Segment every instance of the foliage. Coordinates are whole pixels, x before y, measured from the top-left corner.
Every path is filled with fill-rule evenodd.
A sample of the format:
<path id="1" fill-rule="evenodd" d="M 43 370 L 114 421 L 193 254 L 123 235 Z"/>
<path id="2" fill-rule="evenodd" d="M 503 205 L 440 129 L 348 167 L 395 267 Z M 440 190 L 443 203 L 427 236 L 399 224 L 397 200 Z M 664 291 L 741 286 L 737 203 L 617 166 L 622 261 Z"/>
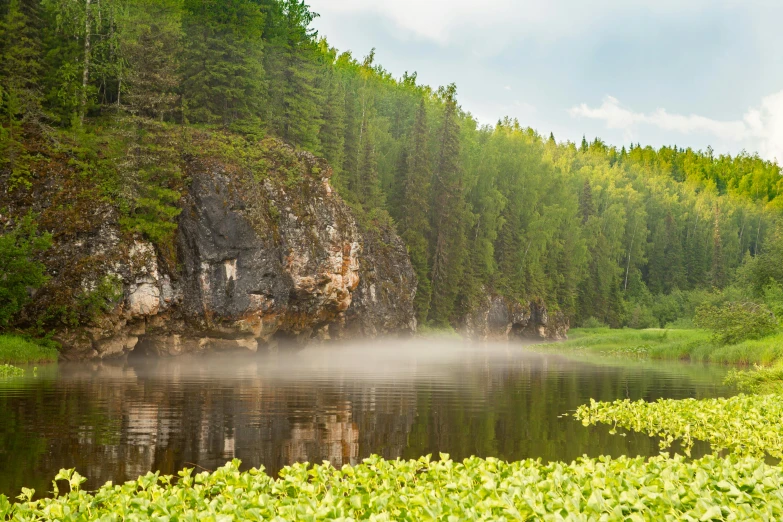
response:
<path id="1" fill-rule="evenodd" d="M 608 325 L 607 325 L 594 317 L 589 317 L 582 323 L 581 328 L 590 329 L 604 328 L 608 328 Z"/>
<path id="2" fill-rule="evenodd" d="M 58 350 L 51 343 L 30 341 L 22 337 L 10 335 L 0 335 L 0 363 L 7 363 L 20 364 L 40 362 L 53 362 L 57 360 L 58 356 Z"/>
<path id="3" fill-rule="evenodd" d="M 79 311 L 82 316 L 83 321 L 93 320 L 101 314 L 109 311 L 115 307 L 119 299 L 123 296 L 122 285 L 122 280 L 117 276 L 107 275 L 95 283 L 92 288 L 86 289 L 77 296 L 77 300 L 79 307 Z"/>
<path id="4" fill-rule="evenodd" d="M 57 481 L 66 482 L 69 491 L 53 499 L 32 500 L 34 491 L 25 488 L 15 505 L 0 495 L 0 519 L 7 520 L 199 519 L 232 520 L 264 519 L 287 520 L 477 520 L 519 519 L 570 520 L 714 520 L 779 519 L 783 514 L 783 505 L 779 493 L 783 485 L 780 469 L 753 458 L 709 456 L 692 462 L 679 457 L 580 459 L 570 464 L 529 460 L 509 463 L 493 459 L 469 458 L 458 464 L 442 454 L 440 460 L 422 459 L 406 461 L 370 457 L 357 466 L 345 466 L 339 471 L 328 464 L 318 465 L 297 464 L 283 469 L 276 481 L 257 469 L 241 473 L 237 459 L 214 472 L 193 473 L 192 468 L 181 471 L 178 477 L 149 474 L 121 485 L 107 484 L 92 494 L 81 489 L 84 478 L 72 470 L 61 470 L 54 483 L 55 496 L 59 494 Z"/>
<path id="5" fill-rule="evenodd" d="M 0 364 L 0 378 L 7 377 L 13 377 L 20 376 L 24 375 L 24 370 L 15 366 L 10 365 L 6 364 Z"/>
<path id="6" fill-rule="evenodd" d="M 415 305 L 420 324 L 455 326 L 474 307 L 480 294 L 490 292 L 522 301 L 540 300 L 580 324 L 591 317 L 610 326 L 654 327 L 692 316 L 694 296 L 708 297 L 707 289 L 722 289 L 736 278 L 759 300 L 772 279 L 783 285 L 780 263 L 781 166 L 744 153 L 734 157 L 675 147 L 618 149 L 596 139 L 578 144 L 545 138 L 510 117 L 492 126 L 482 126 L 459 105 L 455 85 L 435 89 L 419 83 L 415 73 L 395 78 L 375 61 L 374 50 L 362 59 L 333 49 L 311 26 L 317 16 L 303 0 L 5 0 L 0 16 L 0 169 L 12 188 L 28 188 L 45 159 L 32 145 L 41 134 L 63 141 L 48 123 L 71 132 L 82 151 L 62 150 L 70 165 L 121 209 L 123 229 L 150 238 L 171 266 L 176 266 L 174 242 L 178 204 L 187 184 L 184 174 L 192 145 L 180 137 L 200 126 L 238 133 L 226 140 L 245 143 L 232 149 L 245 160 L 266 133 L 327 158 L 333 166 L 335 188 L 364 215 L 390 216 L 408 248 L 419 283 Z M 267 176 L 267 165 L 253 165 L 257 177 Z M 289 172 L 288 184 L 296 183 L 296 172 Z"/>
<path id="7" fill-rule="evenodd" d="M 569 331 L 569 340 L 542 346 L 548 349 L 566 351 L 586 351 L 611 356 L 622 356 L 645 357 L 655 359 L 677 359 L 710 360 L 710 351 L 715 348 L 710 342 L 708 333 L 702 330 L 692 329 L 673 330 L 651 329 L 642 330 L 628 329 L 613 329 L 599 327 L 597 328 L 580 328 Z"/>
<path id="8" fill-rule="evenodd" d="M 651 359 L 685 360 L 740 365 L 769 365 L 783 359 L 783 333 L 755 340 L 747 340 L 734 344 L 718 345 L 713 342 L 708 331 L 687 326 L 680 328 L 642 330 L 597 328 L 593 329 L 581 328 L 571 330 L 567 341 L 541 345 L 543 349 L 568 352 L 582 351 L 613 356 L 629 354 L 636 356 L 642 355 Z"/>
<path id="9" fill-rule="evenodd" d="M 772 366 L 765 366 L 756 364 L 751 370 L 744 370 L 732 369 L 727 376 L 725 380 L 726 384 L 733 385 L 741 391 L 749 393 L 770 393 L 783 394 L 783 366 L 779 363 Z"/>
<path id="10" fill-rule="evenodd" d="M 777 458 L 783 458 L 783 425 L 780 421 L 783 410 L 783 397 L 776 395 L 740 395 L 731 398 L 670 400 L 661 398 L 654 402 L 618 400 L 611 403 L 591 401 L 589 405 L 580 406 L 574 415 L 586 426 L 602 423 L 612 425 L 613 432 L 621 428 L 661 437 L 660 448 L 668 448 L 676 439 L 681 442 L 685 452 L 689 455 L 695 439 L 709 442 L 713 451 L 728 450 L 737 454 L 761 457 L 767 454 Z"/>
<path id="11" fill-rule="evenodd" d="M 132 123 L 131 135 L 119 166 L 119 173 L 122 189 L 121 197 L 126 201 L 127 213 L 120 221 L 123 228 L 143 235 L 155 244 L 165 259 L 173 266 L 176 261 L 176 253 L 174 237 L 177 227 L 176 218 L 181 211 L 178 205 L 183 189 L 183 177 L 181 165 L 181 138 L 175 131 L 165 124 L 148 119 L 136 118 Z"/>
<path id="12" fill-rule="evenodd" d="M 759 339 L 776 332 L 778 325 L 775 316 L 766 306 L 748 302 L 742 303 L 734 302 L 718 307 L 707 304 L 702 306 L 696 311 L 695 324 L 700 327 L 713 331 L 713 340 L 719 344 L 734 344 L 746 340 Z"/>
<path id="13" fill-rule="evenodd" d="M 13 318 L 30 299 L 29 289 L 36 289 L 46 282 L 45 266 L 34 257 L 49 248 L 51 244 L 51 236 L 47 234 L 39 234 L 32 216 L 28 214 L 13 226 L 7 226 L 0 235 L 0 328 L 8 326 Z"/>

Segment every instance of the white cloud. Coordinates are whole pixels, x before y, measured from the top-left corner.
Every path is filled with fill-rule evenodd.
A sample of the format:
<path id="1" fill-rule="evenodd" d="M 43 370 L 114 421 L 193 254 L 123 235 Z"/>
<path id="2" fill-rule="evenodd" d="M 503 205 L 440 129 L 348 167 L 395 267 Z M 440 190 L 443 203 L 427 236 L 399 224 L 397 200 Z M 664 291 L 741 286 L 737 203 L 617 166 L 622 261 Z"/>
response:
<path id="1" fill-rule="evenodd" d="M 721 121 L 694 114 L 689 115 L 673 114 L 661 108 L 649 113 L 635 112 L 625 107 L 614 97 L 608 95 L 599 107 L 592 108 L 584 103 L 569 110 L 570 116 L 600 120 L 604 121 L 609 129 L 618 129 L 630 133 L 638 124 L 650 125 L 666 131 L 684 134 L 706 134 L 730 142 L 740 143 L 745 142 L 749 143 L 765 158 L 783 163 L 783 90 L 762 99 L 759 107 L 749 109 L 741 120 Z"/>
<path id="2" fill-rule="evenodd" d="M 581 2 L 574 0 L 485 0 L 479 4 L 472 0 L 309 0 L 313 10 L 327 17 L 364 13 L 378 15 L 392 24 L 398 37 L 429 40 L 441 45 L 458 45 L 468 47 L 476 51 L 480 48 L 483 54 L 497 51 L 508 43 L 521 37 L 529 37 L 541 41 L 552 41 L 564 37 L 576 38 L 579 34 L 594 30 L 599 26 L 610 24 L 619 17 L 651 14 L 681 15 L 715 8 L 714 0 L 638 0 L 631 2 L 624 0 L 598 0 L 594 2 Z M 736 3 L 742 0 L 721 0 L 722 5 Z"/>

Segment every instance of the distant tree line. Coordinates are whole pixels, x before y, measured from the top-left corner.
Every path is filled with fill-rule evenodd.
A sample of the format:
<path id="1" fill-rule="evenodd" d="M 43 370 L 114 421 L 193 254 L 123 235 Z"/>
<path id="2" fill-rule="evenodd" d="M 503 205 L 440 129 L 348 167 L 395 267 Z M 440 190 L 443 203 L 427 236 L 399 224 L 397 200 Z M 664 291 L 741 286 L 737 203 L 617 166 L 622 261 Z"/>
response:
<path id="1" fill-rule="evenodd" d="M 420 322 L 437 326 L 452 325 L 490 291 L 523 301 L 537 297 L 580 323 L 591 318 L 616 326 L 630 323 L 636 303 L 677 292 L 725 287 L 748 259 L 762 252 L 783 208 L 781 168 L 745 152 L 735 157 L 675 147 L 610 147 L 601 141 L 557 142 L 506 117 L 493 126 L 482 126 L 458 105 L 455 85 L 434 89 L 418 84 L 415 72 L 397 79 L 375 62 L 374 50 L 361 59 L 336 51 L 310 27 L 315 15 L 302 0 L 0 0 L 0 166 L 8 175 L 8 190 L 24 185 L 35 160 L 25 142 L 29 132 L 96 133 L 119 118 L 139 122 L 131 138 L 125 138 L 126 167 L 136 175 L 126 222 L 146 235 L 165 237 L 174 223 L 181 172 L 149 157 L 174 158 L 177 149 L 161 137 L 160 129 L 182 125 L 220 127 L 251 137 L 271 135 L 327 158 L 334 170 L 334 185 L 366 222 L 392 221 L 406 243 L 419 280 L 416 309 Z"/>

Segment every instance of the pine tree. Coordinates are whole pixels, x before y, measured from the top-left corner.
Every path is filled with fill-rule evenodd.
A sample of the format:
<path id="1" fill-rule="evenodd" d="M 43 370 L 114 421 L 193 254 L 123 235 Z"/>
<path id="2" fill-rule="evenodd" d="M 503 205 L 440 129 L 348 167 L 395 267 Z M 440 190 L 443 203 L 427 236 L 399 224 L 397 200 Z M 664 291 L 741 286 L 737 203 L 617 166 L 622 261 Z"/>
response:
<path id="1" fill-rule="evenodd" d="M 433 186 L 433 213 L 432 294 L 430 318 L 436 326 L 447 326 L 452 319 L 458 287 L 464 268 L 463 261 L 466 255 L 466 239 L 464 231 L 468 213 L 464 198 L 460 162 L 460 125 L 456 97 L 456 87 L 452 84 L 441 90 L 444 107 L 443 121 L 440 132 L 437 158 Z"/>
<path id="2" fill-rule="evenodd" d="M 23 141 L 24 126 L 28 123 L 37 121 L 41 113 L 40 73 L 42 69 L 40 33 L 36 23 L 39 17 L 40 6 L 37 1 L 23 2 L 19 0 L 11 0 L 4 17 L 0 22 L 0 109 L 3 121 L 0 125 L 0 166 L 8 166 L 11 171 L 10 185 L 27 183 L 27 177 L 29 173 L 29 159 Z"/>
<path id="3" fill-rule="evenodd" d="M 323 123 L 321 108 L 324 94 L 317 84 L 319 71 L 318 64 L 320 54 L 316 42 L 317 32 L 309 27 L 317 15 L 311 12 L 303 0 L 283 0 L 275 6 L 271 6 L 267 12 L 268 19 L 265 34 L 268 45 L 266 66 L 269 76 L 269 100 L 267 119 L 274 132 L 286 141 L 316 153 L 321 153 L 319 131 Z"/>
<path id="4" fill-rule="evenodd" d="M 582 223 L 586 224 L 590 217 L 595 214 L 595 208 L 593 200 L 592 190 L 589 179 L 585 179 L 581 195 L 580 194 L 579 203 L 580 213 L 582 217 Z"/>
<path id="5" fill-rule="evenodd" d="M 321 152 L 335 171 L 335 176 L 340 177 L 344 158 L 346 124 L 345 123 L 345 90 L 332 66 L 328 66 L 324 75 L 323 92 L 326 94 L 322 112 L 322 123 L 319 135 L 321 144 Z"/>
<path id="6" fill-rule="evenodd" d="M 124 103 L 132 114 L 153 118 L 165 119 L 179 109 L 179 89 L 181 80 L 178 61 L 180 51 L 181 33 L 181 13 L 178 0 L 135 0 L 137 8 L 128 11 L 127 16 L 121 20 L 121 31 L 120 40 L 126 68 L 119 73 L 116 103 L 120 106 Z"/>
<path id="7" fill-rule="evenodd" d="M 362 147 L 362 153 L 359 165 L 358 194 L 360 203 L 368 210 L 384 208 L 384 195 L 381 189 L 378 173 L 377 155 L 375 142 L 370 124 L 366 122 Z"/>
<path id="8" fill-rule="evenodd" d="M 253 130 L 257 128 L 265 91 L 262 47 L 263 16 L 259 5 L 252 0 L 186 0 L 183 19 L 184 41 L 184 51 L 181 71 L 184 112 L 185 120 L 196 123 L 213 123 L 244 130 Z"/>
<path id="9" fill-rule="evenodd" d="M 720 208 L 716 204 L 714 213 L 712 264 L 710 275 L 713 286 L 721 289 L 726 283 L 726 271 L 723 249 L 720 225 Z"/>
<path id="10" fill-rule="evenodd" d="M 408 147 L 410 151 L 407 157 L 406 174 L 404 184 L 404 196 L 401 209 L 400 232 L 408 247 L 412 263 L 418 278 L 418 286 L 414 304 L 419 322 L 426 323 L 428 317 L 431 296 L 430 265 L 427 238 L 430 232 L 429 218 L 430 166 L 428 135 L 427 106 L 423 98 L 418 108 Z"/>

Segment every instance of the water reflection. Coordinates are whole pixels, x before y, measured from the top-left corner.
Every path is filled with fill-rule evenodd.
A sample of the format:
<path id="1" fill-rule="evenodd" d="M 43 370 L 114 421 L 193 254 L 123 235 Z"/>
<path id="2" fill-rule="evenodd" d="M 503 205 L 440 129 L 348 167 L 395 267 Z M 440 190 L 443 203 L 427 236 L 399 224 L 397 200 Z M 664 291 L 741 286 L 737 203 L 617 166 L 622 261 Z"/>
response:
<path id="1" fill-rule="evenodd" d="M 606 427 L 586 428 L 572 419 L 559 417 L 590 399 L 708 397 L 727 393 L 720 384 L 724 369 L 683 364 L 615 363 L 576 360 L 558 355 L 536 353 L 517 345 L 473 346 L 458 342 L 416 341 L 308 349 L 297 354 L 257 355 L 227 353 L 169 359 L 132 359 L 116 363 L 62 364 L 35 379 L 11 380 L 0 385 L 0 492 L 15 496 L 23 485 L 48 492 L 52 477 L 60 467 L 75 467 L 90 479 L 87 487 L 95 487 L 108 480 L 123 481 L 156 469 L 170 474 L 187 465 L 213 470 L 229 459 L 240 458 L 246 467 L 264 465 L 272 474 L 291 462 L 328 460 L 334 465 L 353 464 L 374 452 L 388 458 L 413 458 L 430 453 L 446 452 L 459 459 L 469 455 L 570 460 L 584 454 L 658 454 L 657 440 L 637 434 L 622 437 L 609 435 Z"/>

